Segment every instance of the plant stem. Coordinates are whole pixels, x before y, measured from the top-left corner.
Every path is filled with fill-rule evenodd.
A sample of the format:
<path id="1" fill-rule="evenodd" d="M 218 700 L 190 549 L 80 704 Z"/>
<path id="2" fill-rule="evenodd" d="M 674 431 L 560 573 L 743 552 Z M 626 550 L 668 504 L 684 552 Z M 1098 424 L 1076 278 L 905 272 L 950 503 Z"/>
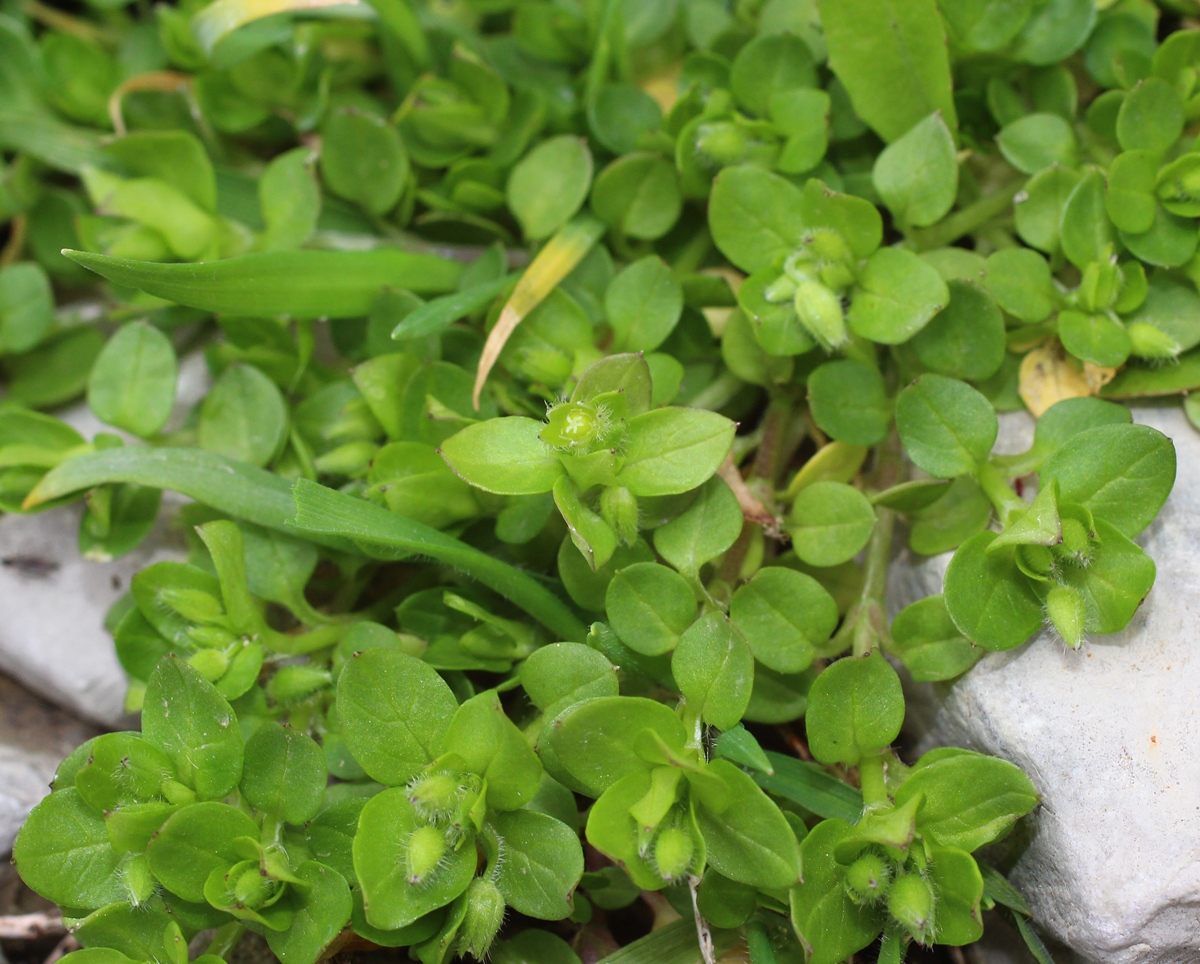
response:
<path id="1" fill-rule="evenodd" d="M 764 924 L 759 920 L 752 920 L 747 927 L 747 942 L 751 964 L 777 964 L 778 959 L 771 943 Z"/>
<path id="2" fill-rule="evenodd" d="M 847 618 L 847 623 L 852 625 L 852 651 L 855 656 L 866 656 L 881 639 L 887 638 L 888 632 L 887 627 L 885 597 L 887 574 L 895 525 L 895 513 L 888 509 L 880 507 L 877 511 L 877 521 L 868 546 L 864 569 L 864 585 L 858 601 Z"/>
<path id="3" fill-rule="evenodd" d="M 1007 209 L 1027 182 L 1022 178 L 1002 188 L 996 192 L 983 197 L 931 227 L 910 234 L 908 240 L 918 252 L 944 247 L 964 236 L 974 232 Z"/>
<path id="4" fill-rule="evenodd" d="M 997 467 L 987 460 L 976 469 L 976 478 L 984 492 L 992 503 L 1002 526 L 1006 527 L 1014 517 L 1028 508 L 1028 504 L 1011 488 Z"/>
<path id="5" fill-rule="evenodd" d="M 886 789 L 885 772 L 885 750 L 880 750 L 863 756 L 858 763 L 860 781 L 865 807 L 869 809 L 887 806 L 890 802 Z"/>

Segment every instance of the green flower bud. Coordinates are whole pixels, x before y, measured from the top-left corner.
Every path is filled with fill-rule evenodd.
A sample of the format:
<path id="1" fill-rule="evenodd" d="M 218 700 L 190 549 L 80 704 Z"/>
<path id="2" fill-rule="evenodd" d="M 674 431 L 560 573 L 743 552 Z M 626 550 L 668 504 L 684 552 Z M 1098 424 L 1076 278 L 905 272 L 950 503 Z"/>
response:
<path id="1" fill-rule="evenodd" d="M 1157 326 L 1144 322 L 1135 322 L 1125 326 L 1132 345 L 1132 354 L 1137 357 L 1155 360 L 1174 360 L 1183 350 L 1176 340 Z"/>
<path id="2" fill-rule="evenodd" d="M 246 863 L 252 863 L 235 876 L 231 892 L 234 903 L 252 910 L 263 907 L 283 884 L 267 876 L 255 861 Z"/>
<path id="3" fill-rule="evenodd" d="M 225 649 L 237 641 L 238 637 L 226 629 L 215 626 L 194 626 L 187 629 L 187 634 L 197 645 L 209 648 Z"/>
<path id="4" fill-rule="evenodd" d="M 886 895 L 891 881 L 892 865 L 880 855 L 873 852 L 866 852 L 851 864 L 846 873 L 845 884 L 848 894 L 855 900 L 861 902 L 873 902 L 881 899 Z"/>
<path id="5" fill-rule="evenodd" d="M 626 487 L 610 486 L 603 489 L 600 498 L 601 517 L 617 533 L 619 538 L 628 546 L 633 546 L 638 536 L 638 503 L 636 498 Z"/>
<path id="6" fill-rule="evenodd" d="M 654 844 L 654 863 L 657 870 L 664 880 L 672 881 L 678 879 L 690 868 L 695 852 L 695 843 L 690 833 L 681 827 L 675 826 L 668 826 L 659 833 Z"/>
<path id="7" fill-rule="evenodd" d="M 437 868 L 447 851 L 447 843 L 443 832 L 432 825 L 425 825 L 417 828 L 409 839 L 406 851 L 407 879 L 410 884 L 419 885 Z"/>
<path id="8" fill-rule="evenodd" d="M 188 663 L 210 682 L 214 683 L 223 677 L 228 669 L 229 659 L 223 651 L 216 649 L 204 649 L 195 653 L 188 659 Z"/>
<path id="9" fill-rule="evenodd" d="M 549 410 L 547 423 L 540 433 L 540 438 L 548 444 L 558 448 L 572 449 L 589 445 L 601 434 L 601 417 L 596 409 L 587 404 L 570 402 L 555 406 Z"/>
<path id="10" fill-rule="evenodd" d="M 763 298 L 768 302 L 774 304 L 787 302 L 794 298 L 797 283 L 794 279 L 786 275 L 782 275 L 763 289 Z"/>
<path id="11" fill-rule="evenodd" d="M 1086 608 L 1082 594 L 1075 588 L 1064 585 L 1057 585 L 1050 590 L 1046 598 L 1046 608 L 1048 616 L 1057 631 L 1072 649 L 1078 649 L 1083 641 L 1086 617 Z"/>
<path id="12" fill-rule="evenodd" d="M 139 907 L 152 897 L 156 890 L 156 881 L 150 869 L 148 856 L 144 853 L 134 855 L 125 863 L 122 869 L 122 880 L 129 903 L 135 907 Z"/>
<path id="13" fill-rule="evenodd" d="M 414 780 L 408 787 L 408 799 L 418 811 L 427 816 L 438 816 L 452 812 L 458 802 L 460 794 L 459 780 L 447 772 L 429 774 Z"/>
<path id="14" fill-rule="evenodd" d="M 1091 553 L 1092 537 L 1083 523 L 1078 519 L 1064 516 L 1060 522 L 1061 542 L 1056 548 L 1058 556 L 1079 565 L 1085 565 Z"/>
<path id="15" fill-rule="evenodd" d="M 906 929 L 916 942 L 926 945 L 932 943 L 934 927 L 935 895 L 929 883 L 918 874 L 901 874 L 892 883 L 887 896 L 887 906 L 889 914 Z"/>
<path id="16" fill-rule="evenodd" d="M 474 878 L 466 892 L 467 904 L 466 913 L 459 931 L 458 950 L 459 955 L 469 955 L 479 960 L 484 960 L 493 941 L 503 922 L 506 906 L 506 902 L 495 883 L 485 878 Z"/>
<path id="17" fill-rule="evenodd" d="M 836 350 L 846 344 L 849 338 L 840 298 L 825 285 L 815 281 L 806 281 L 797 286 L 793 304 L 802 325 L 817 342 L 828 351 Z"/>
<path id="18" fill-rule="evenodd" d="M 311 666 L 301 665 L 280 667 L 266 685 L 266 693 L 273 701 L 286 703 L 303 699 L 331 684 L 331 678 L 328 672 Z"/>

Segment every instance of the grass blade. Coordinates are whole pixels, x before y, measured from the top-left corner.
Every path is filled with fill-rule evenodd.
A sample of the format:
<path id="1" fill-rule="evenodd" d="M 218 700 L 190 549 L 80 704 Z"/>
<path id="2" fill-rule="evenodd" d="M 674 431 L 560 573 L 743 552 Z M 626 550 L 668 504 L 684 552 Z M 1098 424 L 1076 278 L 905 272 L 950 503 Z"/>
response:
<path id="1" fill-rule="evenodd" d="M 345 318 L 366 316 L 382 288 L 406 289 L 421 294 L 440 294 L 453 289 L 463 268 L 460 264 L 434 256 L 387 249 L 360 251 L 303 250 L 253 253 L 206 263 L 159 263 L 130 260 L 68 249 L 63 252 L 70 259 L 120 285 L 136 288 L 174 303 L 211 312 L 257 317 L 287 316 L 296 319 Z"/>
<path id="2" fill-rule="evenodd" d="M 794 802 L 822 818 L 839 818 L 855 824 L 861 815 L 863 804 L 860 792 L 837 779 L 818 765 L 802 761 L 776 752 L 768 751 L 767 756 L 776 772 L 772 776 L 757 772 L 750 774 L 759 785 L 769 791 Z"/>
<path id="3" fill-rule="evenodd" d="M 335 491 L 302 478 L 295 483 L 293 490 L 296 513 L 291 531 L 350 539 L 370 553 L 371 546 L 384 549 L 383 557 L 394 557 L 396 553 L 428 556 L 462 571 L 507 598 L 564 640 L 584 641 L 588 630 L 566 604 L 529 574 L 439 531 L 370 503 Z"/>
<path id="4" fill-rule="evenodd" d="M 658 929 L 610 954 L 600 960 L 597 964 L 697 964 L 701 959 L 695 924 L 691 919 L 681 919 Z M 716 954 L 722 954 L 731 949 L 737 944 L 739 937 L 736 931 L 714 931 L 712 932 Z"/>
<path id="5" fill-rule="evenodd" d="M 499 279 L 470 287 L 465 290 L 435 299 L 415 309 L 396 326 L 391 337 L 397 340 L 423 337 L 440 331 L 469 314 L 485 306 L 519 276 L 512 274 Z"/>

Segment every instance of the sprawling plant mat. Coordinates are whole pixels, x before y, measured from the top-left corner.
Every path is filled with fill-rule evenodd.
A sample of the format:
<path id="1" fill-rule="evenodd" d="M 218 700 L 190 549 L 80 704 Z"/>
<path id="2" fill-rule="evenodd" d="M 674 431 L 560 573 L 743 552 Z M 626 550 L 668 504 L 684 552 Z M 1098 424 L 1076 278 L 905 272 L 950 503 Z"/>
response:
<path id="1" fill-rule="evenodd" d="M 755 964 L 835 964 L 860 951 L 899 964 L 915 944 L 961 946 L 981 939 L 985 909 L 1008 916 L 1039 961 L 1049 961 L 1024 900 L 1005 878 L 1015 847 L 989 849 L 1040 803 L 1036 782 L 1010 762 L 957 748 L 898 755 L 905 708 L 897 666 L 919 681 L 949 681 L 1050 626 L 1071 649 L 1125 628 L 1155 581 L 1155 564 L 1134 541 L 1164 505 L 1176 475 L 1173 443 L 1118 403 L 1199 388 L 1200 41 L 1194 0 L 369 0 L 222 0 L 150 6 L 93 0 L 75 8 L 29 0 L 0 4 L 0 369 L 0 510 L 36 513 L 81 500 L 80 552 L 100 560 L 131 552 L 152 530 L 166 490 L 183 495 L 188 555 L 141 570 L 107 618 L 142 730 L 101 735 L 70 754 L 16 840 L 15 862 L 28 886 L 60 905 L 80 945 L 68 964 L 218 963 L 255 931 L 284 964 L 313 964 L 342 950 L 383 949 L 430 964 L 467 957 L 507 964 L 710 964 L 730 951 Z M 924 556 L 954 551 L 942 592 L 888 616 L 886 571 L 900 538 Z M 1027 407 L 1039 420 L 1028 452 L 994 456 L 999 414 Z M 201 404 L 176 411 L 179 358 L 202 351 L 213 381 Z M 54 413 L 81 398 L 110 430 L 86 438 Z"/>

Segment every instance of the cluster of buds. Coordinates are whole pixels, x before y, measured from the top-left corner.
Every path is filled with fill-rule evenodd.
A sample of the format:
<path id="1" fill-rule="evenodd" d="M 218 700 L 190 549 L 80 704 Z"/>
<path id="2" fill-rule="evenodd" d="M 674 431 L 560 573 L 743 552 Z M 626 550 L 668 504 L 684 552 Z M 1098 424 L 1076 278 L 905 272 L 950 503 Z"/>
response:
<path id="1" fill-rule="evenodd" d="M 852 900 L 863 905 L 885 905 L 889 916 L 904 928 L 916 943 L 930 945 L 934 939 L 936 896 L 934 889 L 927 877 L 917 866 L 904 866 L 874 849 L 869 849 L 860 854 L 847 869 L 845 877 L 845 890 Z"/>
<path id="2" fill-rule="evenodd" d="M 679 767 L 661 766 L 651 770 L 651 785 L 641 799 L 629 809 L 637 825 L 639 856 L 651 864 L 662 879 L 667 882 L 677 881 L 691 871 L 696 864 L 699 850 L 691 824 L 686 782 Z"/>
<path id="3" fill-rule="evenodd" d="M 855 280 L 853 254 L 840 232 L 826 228 L 815 228 L 806 232 L 799 247 L 784 262 L 782 274 L 763 291 L 764 300 L 774 304 L 790 303 L 800 325 L 809 336 L 829 353 L 845 346 L 849 339 L 842 297 Z"/>

